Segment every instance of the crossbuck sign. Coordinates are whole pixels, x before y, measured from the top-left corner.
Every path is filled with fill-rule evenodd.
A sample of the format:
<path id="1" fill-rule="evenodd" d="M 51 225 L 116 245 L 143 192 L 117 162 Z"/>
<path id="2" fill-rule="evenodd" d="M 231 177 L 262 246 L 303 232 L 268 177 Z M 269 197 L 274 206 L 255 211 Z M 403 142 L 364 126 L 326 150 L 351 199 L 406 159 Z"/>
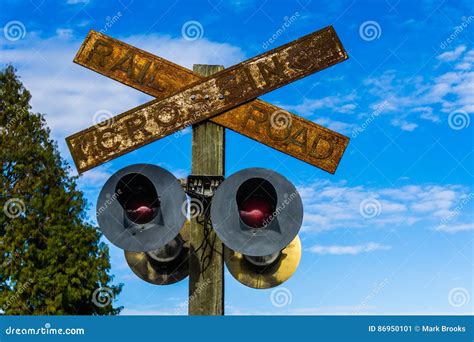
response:
<path id="1" fill-rule="evenodd" d="M 334 173 L 350 140 L 344 136 L 256 98 L 275 89 L 346 60 L 348 56 L 333 28 L 330 26 L 205 78 L 169 61 L 94 31 L 90 31 L 74 60 L 81 65 L 155 97 L 156 99 L 74 134 L 66 139 L 77 169 L 81 173 L 182 129 L 208 119 L 213 122 L 295 157 L 330 173 Z"/>

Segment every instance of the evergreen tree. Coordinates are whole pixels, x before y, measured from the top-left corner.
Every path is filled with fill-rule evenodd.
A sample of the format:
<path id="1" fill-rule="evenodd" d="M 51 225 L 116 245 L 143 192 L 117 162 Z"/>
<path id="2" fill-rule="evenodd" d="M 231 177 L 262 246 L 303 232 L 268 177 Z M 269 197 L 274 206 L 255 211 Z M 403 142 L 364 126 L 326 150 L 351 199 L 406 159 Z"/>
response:
<path id="1" fill-rule="evenodd" d="M 69 168 L 58 152 L 55 142 L 50 139 L 50 132 L 42 115 L 31 113 L 30 94 L 18 79 L 12 66 L 0 71 L 0 162 L 1 172 L 0 195 L 0 308 L 5 314 L 20 315 L 49 315 L 84 314 L 111 315 L 118 314 L 122 308 L 114 308 L 112 299 L 120 293 L 122 285 L 111 285 L 109 254 L 107 246 L 99 240 L 101 235 L 97 229 L 86 222 L 86 203 L 81 192 L 77 190 L 76 179 L 68 174 Z"/>

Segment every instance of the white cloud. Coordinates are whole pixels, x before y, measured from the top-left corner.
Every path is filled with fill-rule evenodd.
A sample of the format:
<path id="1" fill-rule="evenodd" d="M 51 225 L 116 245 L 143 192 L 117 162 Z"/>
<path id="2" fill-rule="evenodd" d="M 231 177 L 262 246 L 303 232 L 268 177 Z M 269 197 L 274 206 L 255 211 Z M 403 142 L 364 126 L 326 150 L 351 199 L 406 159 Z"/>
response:
<path id="1" fill-rule="evenodd" d="M 465 45 L 461 45 L 457 47 L 456 46 L 455 50 L 445 52 L 437 56 L 437 60 L 438 59 L 444 62 L 450 62 L 455 60 L 458 59 L 461 54 L 466 50 L 466 46 Z"/>
<path id="2" fill-rule="evenodd" d="M 331 119 L 327 117 L 323 117 L 319 118 L 316 118 L 314 121 L 320 125 L 337 132 L 343 134 L 347 134 L 351 132 L 356 126 L 355 124 L 352 124 L 344 122 Z"/>
<path id="3" fill-rule="evenodd" d="M 392 125 L 396 127 L 398 127 L 405 131 L 410 131 L 410 132 L 414 130 L 418 127 L 418 124 L 404 120 L 398 119 L 392 119 L 391 122 Z"/>
<path id="4" fill-rule="evenodd" d="M 108 169 L 108 165 L 102 165 L 82 174 L 78 180 L 78 185 L 81 189 L 85 190 L 89 190 L 93 191 L 98 189 L 103 186 L 106 181 L 112 174 Z M 75 170 L 74 173 L 75 175 Z"/>
<path id="5" fill-rule="evenodd" d="M 407 77 L 400 75 L 401 71 L 387 70 L 377 77 L 372 77 L 363 81 L 369 93 L 377 98 L 371 106 L 372 109 L 383 101 L 387 103 L 384 107 L 383 114 L 396 115 L 390 122 L 394 126 L 406 131 L 413 131 L 420 126 L 418 119 L 427 120 L 439 124 L 443 115 L 446 120 L 448 114 L 455 110 L 461 110 L 469 113 L 474 111 L 474 74 L 473 70 L 474 60 L 474 48 L 468 51 L 465 45 L 461 45 L 451 51 L 444 52 L 436 58 L 443 62 L 433 69 L 438 71 L 442 67 L 447 69 L 429 78 L 420 75 Z"/>
<path id="6" fill-rule="evenodd" d="M 73 30 L 71 29 L 60 28 L 56 29 L 56 34 L 59 39 L 71 39 L 73 36 Z"/>
<path id="7" fill-rule="evenodd" d="M 217 7 L 221 5 L 225 6 L 232 9 L 237 12 L 243 11 L 253 7 L 255 6 L 255 0 L 232 0 L 228 1 L 223 1 L 209 2 L 212 6 L 216 6 Z"/>
<path id="8" fill-rule="evenodd" d="M 87 4 L 91 1 L 89 0 L 67 0 L 67 4 L 76 4 L 80 3 Z"/>
<path id="9" fill-rule="evenodd" d="M 70 156 L 64 138 L 69 135 L 93 125 L 94 112 L 105 110 L 115 115 L 148 101 L 151 97 L 73 63 L 73 59 L 80 46 L 83 37 L 79 40 L 73 38 L 71 29 L 58 29 L 56 36 L 43 39 L 36 33 L 29 34 L 28 39 L 12 42 L 0 39 L 0 66 L 11 62 L 18 70 L 18 74 L 25 86 L 32 94 L 32 111 L 44 113 L 48 125 L 51 129 L 52 138 L 58 141 L 59 151 L 70 162 Z M 150 35 L 118 38 L 189 68 L 195 63 L 232 65 L 245 57 L 239 48 L 202 39 L 194 42 L 189 42 L 182 39 L 174 39 L 167 36 Z M 84 193 L 89 202 L 88 212 L 91 222 L 95 224 L 95 205 L 97 193 L 111 174 L 106 165 L 85 172 L 78 180 L 78 186 Z M 184 177 L 188 172 L 184 170 L 174 170 L 177 177 Z M 189 129 L 182 134 L 189 133 Z"/>
<path id="10" fill-rule="evenodd" d="M 474 60 L 474 50 L 471 50 L 466 53 L 461 61 L 457 64 L 456 63 L 455 69 L 462 70 L 469 70 L 473 68 Z"/>
<path id="11" fill-rule="evenodd" d="M 439 123 L 441 121 L 439 115 L 433 114 L 433 108 L 431 107 L 426 106 L 422 106 L 420 107 L 416 107 L 411 111 L 414 113 L 419 113 L 421 119 L 424 119 L 435 123 Z"/>
<path id="12" fill-rule="evenodd" d="M 128 37 L 118 38 L 130 44 L 157 55 L 187 68 L 192 69 L 193 64 L 223 64 L 226 68 L 244 60 L 245 56 L 242 50 L 238 47 L 225 43 L 212 42 L 204 38 L 194 41 L 190 41 L 180 38 L 173 38 L 169 36 L 153 35 L 137 35 Z"/>
<path id="13" fill-rule="evenodd" d="M 435 230 L 448 233 L 453 233 L 465 231 L 470 231 L 474 230 L 474 222 L 469 222 L 471 223 L 451 224 L 437 226 Z"/>
<path id="14" fill-rule="evenodd" d="M 73 59 L 84 37 L 73 39 L 71 29 L 58 29 L 56 36 L 43 39 L 36 34 L 32 34 L 26 39 L 14 42 L 0 41 L 0 65 L 11 63 L 18 69 L 18 73 L 25 86 L 31 93 L 33 111 L 44 113 L 53 138 L 58 140 L 61 153 L 67 151 L 63 137 L 93 125 L 93 115 L 100 110 L 106 110 L 116 115 L 152 99 L 152 98 L 126 86 L 73 63 Z M 127 37 L 115 37 L 189 68 L 195 63 L 232 65 L 244 59 L 244 54 L 238 47 L 202 39 L 192 42 L 183 39 L 153 34 Z"/>
<path id="15" fill-rule="evenodd" d="M 327 115 L 336 114 L 353 114 L 357 109 L 356 99 L 357 95 L 353 92 L 344 96 L 340 95 L 328 96 L 318 99 L 304 98 L 300 104 L 292 105 L 283 104 L 282 107 L 283 108 L 298 115 L 304 116 L 325 127 L 343 134 L 349 134 L 357 125 L 350 123 L 334 119 L 334 117 L 330 117 Z"/>
<path id="16" fill-rule="evenodd" d="M 466 46 L 460 46 L 451 51 L 447 51 L 437 57 L 442 63 L 433 69 L 438 73 L 426 78 L 426 74 L 407 77 L 402 75 L 400 70 L 386 70 L 380 75 L 366 79 L 363 83 L 363 90 L 366 94 L 351 92 L 345 95 L 339 94 L 318 99 L 305 98 L 300 104 L 282 106 L 285 108 L 314 120 L 322 125 L 343 133 L 350 133 L 357 125 L 350 119 L 341 118 L 340 114 L 357 114 L 360 120 L 375 114 L 388 116 L 391 125 L 410 132 L 416 130 L 423 122 L 430 121 L 434 123 L 439 123 L 447 119 L 447 115 L 454 110 L 462 110 L 469 113 L 474 111 L 474 72 L 472 71 L 474 63 L 474 49 L 468 51 Z M 358 106 L 358 100 L 362 97 L 367 98 L 374 97 L 374 101 L 366 109 Z M 442 72 L 437 71 L 439 66 L 443 66 L 449 69 Z M 327 114 L 339 114 L 337 119 Z"/>
<path id="17" fill-rule="evenodd" d="M 428 229 L 434 229 L 442 224 L 448 223 L 454 225 L 463 224 L 472 220 L 472 201 L 466 201 L 466 194 L 471 193 L 466 187 L 458 185 L 406 185 L 398 187 L 376 188 L 364 186 L 349 186 L 343 181 L 339 182 L 320 181 L 304 186 L 298 188 L 304 203 L 305 213 L 302 231 L 306 233 L 319 233 L 325 231 L 342 228 L 356 229 L 361 228 L 385 228 L 394 229 L 398 227 L 408 228 L 420 223 Z M 455 231 L 463 231 L 459 229 Z"/>
<path id="18" fill-rule="evenodd" d="M 315 115 L 319 116 L 325 111 L 330 111 L 336 113 L 353 113 L 356 108 L 356 103 L 353 102 L 356 100 L 356 93 L 351 93 L 346 95 L 340 95 L 329 96 L 317 99 L 304 98 L 303 102 L 299 104 L 295 105 L 285 105 L 284 108 L 290 111 L 293 111 L 298 114 L 309 117 Z"/>
<path id="19" fill-rule="evenodd" d="M 84 20 L 80 22 L 76 25 L 79 27 L 84 27 L 89 26 L 89 25 L 91 21 L 89 20 Z"/>
<path id="20" fill-rule="evenodd" d="M 316 245 L 309 248 L 307 250 L 312 253 L 326 255 L 324 254 L 337 255 L 343 255 L 347 254 L 352 255 L 356 255 L 361 253 L 365 253 L 382 250 L 388 250 L 392 247 L 372 242 L 367 243 L 359 245 L 348 245 L 344 246 L 338 245 L 324 246 L 320 245 Z"/>

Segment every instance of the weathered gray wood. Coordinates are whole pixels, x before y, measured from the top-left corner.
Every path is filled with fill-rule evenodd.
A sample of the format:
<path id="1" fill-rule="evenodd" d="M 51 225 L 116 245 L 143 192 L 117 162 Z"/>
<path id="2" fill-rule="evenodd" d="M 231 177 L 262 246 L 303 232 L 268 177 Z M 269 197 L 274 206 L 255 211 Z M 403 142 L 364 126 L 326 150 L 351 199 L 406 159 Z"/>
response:
<path id="1" fill-rule="evenodd" d="M 189 294 L 189 315 L 224 315 L 224 283 L 223 272 L 224 268 L 223 251 L 223 245 L 216 235 L 212 227 L 205 227 L 194 218 L 191 222 L 191 233 L 190 248 L 191 252 L 190 265 Z M 192 133 L 192 173 L 198 175 L 224 175 L 225 157 L 225 129 L 210 121 L 205 121 L 193 126 Z M 193 71 L 203 76 L 209 76 L 225 68 L 223 66 L 215 65 L 194 65 Z"/>

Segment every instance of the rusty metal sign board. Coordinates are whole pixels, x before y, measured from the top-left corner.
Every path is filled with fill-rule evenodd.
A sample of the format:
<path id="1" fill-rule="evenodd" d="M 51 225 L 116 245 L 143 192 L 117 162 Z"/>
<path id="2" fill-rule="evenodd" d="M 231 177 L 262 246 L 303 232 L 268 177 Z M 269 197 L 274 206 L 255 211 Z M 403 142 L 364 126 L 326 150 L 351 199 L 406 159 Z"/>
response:
<path id="1" fill-rule="evenodd" d="M 185 68 L 164 59 L 98 32 L 91 30 L 81 46 L 73 61 L 80 65 L 139 90 L 152 96 L 158 99 L 163 99 L 171 95 L 182 88 L 194 82 L 199 81 L 202 77 Z"/>
<path id="2" fill-rule="evenodd" d="M 254 100 L 209 119 L 216 123 L 306 162 L 329 172 L 334 173 L 348 143 L 349 139 L 342 135 L 260 100 Z M 91 30 L 85 40 L 75 58 L 74 62 L 155 97 L 161 100 L 184 86 L 203 78 L 189 70 L 164 59 L 95 31 Z M 124 67 L 124 61 L 128 61 Z"/>
<path id="3" fill-rule="evenodd" d="M 67 138 L 68 144 L 79 172 L 87 170 L 181 129 L 221 113 L 284 85 L 347 59 L 347 55 L 332 27 L 328 27 L 243 62 L 203 80 L 197 81 L 166 98 L 161 100 L 155 100 L 126 112 L 95 126 Z M 127 57 L 121 65 L 131 58 Z"/>

